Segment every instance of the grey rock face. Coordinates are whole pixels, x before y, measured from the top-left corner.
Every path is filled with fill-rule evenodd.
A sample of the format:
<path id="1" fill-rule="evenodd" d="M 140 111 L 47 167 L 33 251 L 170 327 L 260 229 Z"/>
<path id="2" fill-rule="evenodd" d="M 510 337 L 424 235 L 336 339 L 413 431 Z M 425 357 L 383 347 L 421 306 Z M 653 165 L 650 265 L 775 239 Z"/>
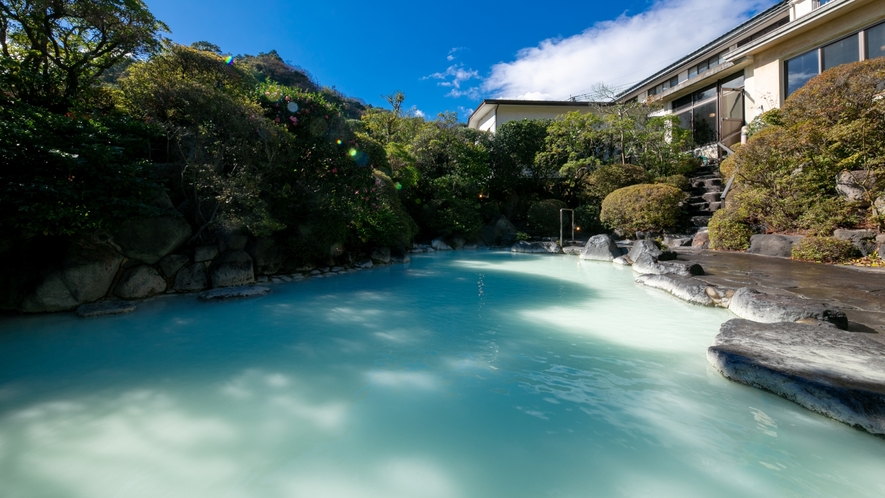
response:
<path id="1" fill-rule="evenodd" d="M 517 229 L 504 215 L 499 215 L 496 219 L 481 229 L 480 234 L 480 238 L 487 246 L 505 246 L 510 245 L 516 241 Z"/>
<path id="2" fill-rule="evenodd" d="M 861 253 L 864 257 L 877 250 L 876 236 L 878 235 L 876 231 L 872 230 L 844 230 L 840 229 L 834 231 L 833 236 L 838 239 L 850 241 Z"/>
<path id="3" fill-rule="evenodd" d="M 74 309 L 81 304 L 98 300 L 107 294 L 123 259 L 121 255 L 108 245 L 100 245 L 78 244 L 74 243 L 67 248 L 60 267 L 48 273 L 30 294 L 25 296 L 21 305 L 21 310 L 28 313 L 66 311 Z"/>
<path id="4" fill-rule="evenodd" d="M 204 262 L 213 260 L 219 253 L 219 249 L 217 245 L 208 245 L 204 246 L 199 246 L 194 248 L 194 262 Z"/>
<path id="5" fill-rule="evenodd" d="M 739 317 L 763 323 L 794 322 L 804 319 L 813 319 L 832 323 L 840 329 L 847 329 L 848 322 L 844 312 L 821 303 L 788 296 L 778 296 L 765 294 L 750 288 L 745 287 L 737 290 L 731 299 L 728 309 Z"/>
<path id="6" fill-rule="evenodd" d="M 750 247 L 747 252 L 755 254 L 770 256 L 790 258 L 793 245 L 804 238 L 803 236 L 792 236 L 773 234 L 759 234 L 751 236 Z"/>
<path id="7" fill-rule="evenodd" d="M 459 250 L 465 247 L 466 241 L 463 237 L 457 236 L 456 236 L 452 238 L 452 244 L 453 249 L 458 250 Z"/>
<path id="8" fill-rule="evenodd" d="M 711 306 L 715 304 L 707 292 L 707 284 L 696 279 L 674 275 L 641 275 L 635 279 L 635 282 L 651 287 L 666 291 L 679 298 L 690 303 L 706 306 Z"/>
<path id="9" fill-rule="evenodd" d="M 876 178 L 874 173 L 864 170 L 857 170 L 853 171 L 843 171 L 836 176 L 836 188 L 837 192 L 850 202 L 858 202 L 865 206 L 869 205 L 866 193 L 875 187 Z"/>
<path id="10" fill-rule="evenodd" d="M 609 236 L 601 233 L 590 238 L 583 248 L 580 257 L 582 260 L 605 261 L 611 261 L 621 256 L 621 252 L 614 240 Z"/>
<path id="11" fill-rule="evenodd" d="M 755 387 L 767 390 L 797 403 L 806 408 L 875 434 L 885 434 L 885 346 L 861 333 L 849 333 L 828 328 L 792 323 L 759 324 L 746 320 L 735 319 L 725 323 L 707 353 L 708 360 L 724 377 Z"/>
<path id="12" fill-rule="evenodd" d="M 580 256 L 584 250 L 584 246 L 578 246 L 568 246 L 562 247 L 563 253 L 574 256 Z"/>
<path id="13" fill-rule="evenodd" d="M 666 262 L 660 262 L 647 253 L 643 253 L 638 259 L 633 261 L 632 267 L 635 272 L 645 275 L 650 274 L 662 275 L 667 274 L 672 274 L 687 277 L 695 275 L 704 275 L 702 267 L 698 264 L 694 264 L 675 262 L 670 261 Z"/>
<path id="14" fill-rule="evenodd" d="M 131 220 L 113 234 L 113 239 L 126 257 L 148 264 L 155 264 L 163 257 L 172 252 L 191 237 L 192 230 L 189 224 L 182 218 L 176 215 L 167 215 L 162 217 Z"/>
<path id="15" fill-rule="evenodd" d="M 709 249 L 710 245 L 709 234 L 709 230 L 701 230 L 696 233 L 691 242 L 691 247 L 695 248 L 704 249 Z"/>
<path id="16" fill-rule="evenodd" d="M 224 300 L 261 296 L 268 294 L 272 289 L 260 286 L 237 286 L 210 290 L 203 292 L 198 295 L 198 299 L 203 301 Z"/>
<path id="17" fill-rule="evenodd" d="M 123 299 L 139 299 L 149 297 L 166 291 L 166 281 L 155 268 L 143 265 L 126 270 L 123 274 L 114 291 L 115 295 Z"/>
<path id="18" fill-rule="evenodd" d="M 399 249 L 391 250 L 390 257 L 390 262 L 398 264 L 405 264 L 410 262 L 410 258 L 409 254 L 405 250 Z"/>
<path id="19" fill-rule="evenodd" d="M 434 250 L 439 251 L 450 251 L 453 249 L 446 242 L 439 238 L 438 238 L 431 241 L 431 246 Z"/>
<path id="20" fill-rule="evenodd" d="M 658 258 L 662 252 L 652 240 L 637 240 L 632 246 L 627 255 L 628 258 L 632 261 L 637 261 L 642 255 L 647 254 L 654 259 Z"/>
<path id="21" fill-rule="evenodd" d="M 692 246 L 693 236 L 689 235 L 678 235 L 668 234 L 663 237 L 663 244 L 669 247 L 687 247 Z"/>
<path id="22" fill-rule="evenodd" d="M 108 302 L 86 304 L 79 306 L 76 310 L 76 314 L 81 317 L 87 318 L 92 317 L 113 315 L 129 313 L 135 310 L 136 306 L 131 303 L 123 301 L 106 301 Z"/>
<path id="23" fill-rule="evenodd" d="M 384 247 L 386 248 L 377 248 L 371 251 L 370 257 L 375 264 L 389 264 L 391 261 L 391 249 Z"/>
<path id="24" fill-rule="evenodd" d="M 626 257 L 628 256 L 620 256 L 611 261 L 613 264 L 623 266 L 631 266 L 632 262 Z"/>
<path id="25" fill-rule="evenodd" d="M 253 283 L 255 279 L 252 258 L 244 251 L 231 250 L 222 254 L 215 259 L 209 269 L 209 276 L 213 287 L 227 287 L 243 285 Z"/>
<path id="26" fill-rule="evenodd" d="M 262 237 L 247 243 L 245 250 L 252 259 L 254 271 L 256 275 L 271 275 L 279 272 L 285 260 L 285 256 L 282 250 L 271 237 Z"/>
<path id="27" fill-rule="evenodd" d="M 511 248 L 511 252 L 526 253 L 562 254 L 563 252 L 562 248 L 556 243 L 547 241 L 537 242 L 517 241 Z"/>
<path id="28" fill-rule="evenodd" d="M 178 254 L 170 254 L 161 259 L 158 263 L 158 266 L 164 276 L 168 278 L 173 276 L 185 265 L 190 261 L 189 256 Z"/>
<path id="29" fill-rule="evenodd" d="M 354 266 L 358 268 L 361 268 L 366 269 L 371 268 L 374 266 L 373 262 L 369 259 L 363 259 L 365 260 L 358 261 Z"/>
<path id="30" fill-rule="evenodd" d="M 173 287 L 177 291 L 185 292 L 192 291 L 199 291 L 209 288 L 209 279 L 206 267 L 204 263 L 195 263 L 182 269 L 177 273 Z"/>

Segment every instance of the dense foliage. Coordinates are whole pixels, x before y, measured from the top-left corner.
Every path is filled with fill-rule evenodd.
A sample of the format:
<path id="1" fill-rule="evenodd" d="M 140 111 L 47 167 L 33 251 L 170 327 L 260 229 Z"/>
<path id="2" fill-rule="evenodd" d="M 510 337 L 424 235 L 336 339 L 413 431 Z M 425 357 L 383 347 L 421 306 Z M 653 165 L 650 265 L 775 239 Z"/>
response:
<path id="1" fill-rule="evenodd" d="M 714 213 L 708 224 L 710 245 L 711 249 L 722 250 L 745 250 L 749 248 L 750 244 L 750 238 L 754 233 L 753 229 L 747 221 L 746 217 L 738 210 L 719 210 Z"/>
<path id="2" fill-rule="evenodd" d="M 881 83 L 885 78 L 885 60 L 880 58 L 836 67 L 816 77 L 790 97 L 780 111 L 766 115 L 748 143 L 737 151 L 731 164 L 726 165 L 728 172 L 736 172 L 737 187 L 729 200 L 729 204 L 741 206 L 749 223 L 757 224 L 767 231 L 795 231 L 826 236 L 835 228 L 853 226 L 872 216 L 867 209 L 882 192 L 881 179 L 885 179 L 885 101 L 881 97 Z M 864 185 L 866 203 L 852 205 L 836 194 L 835 176 L 845 170 L 865 172 L 863 176 L 871 181 Z"/>
<path id="3" fill-rule="evenodd" d="M 857 249 L 850 241 L 834 238 L 836 237 L 819 237 L 811 236 L 803 239 L 795 244 L 792 249 L 791 258 L 796 260 L 809 261 L 820 263 L 840 263 L 848 260 L 857 254 Z"/>
<path id="4" fill-rule="evenodd" d="M 638 231 L 661 230 L 677 228 L 683 221 L 683 213 L 682 204 L 686 198 L 686 194 L 677 188 L 664 184 L 640 184 L 619 189 L 608 195 L 603 202 L 600 217 L 601 221 L 612 229 L 620 230 L 626 233 L 632 233 Z"/>

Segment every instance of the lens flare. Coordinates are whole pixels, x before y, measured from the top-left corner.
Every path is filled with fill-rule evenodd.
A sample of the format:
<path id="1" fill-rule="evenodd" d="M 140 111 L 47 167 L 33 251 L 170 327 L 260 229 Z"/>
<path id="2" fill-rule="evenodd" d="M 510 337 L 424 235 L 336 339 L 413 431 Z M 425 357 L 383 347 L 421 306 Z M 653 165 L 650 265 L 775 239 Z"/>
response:
<path id="1" fill-rule="evenodd" d="M 355 158 L 358 154 L 358 152 L 356 149 L 352 148 L 348 152 L 350 156 Z"/>
<path id="2" fill-rule="evenodd" d="M 338 139 L 336 142 L 339 146 L 343 144 L 342 140 Z"/>
<path id="3" fill-rule="evenodd" d="M 294 113 L 298 111 L 299 107 L 297 103 L 293 102 L 289 102 L 287 105 L 287 109 L 291 112 Z"/>
<path id="4" fill-rule="evenodd" d="M 401 183 L 397 182 L 395 185 L 396 190 L 402 190 L 403 187 L 402 187 Z"/>
<path id="5" fill-rule="evenodd" d="M 225 63 L 228 65 L 232 65 L 234 60 L 233 56 L 230 56 L 230 55 L 225 58 Z"/>

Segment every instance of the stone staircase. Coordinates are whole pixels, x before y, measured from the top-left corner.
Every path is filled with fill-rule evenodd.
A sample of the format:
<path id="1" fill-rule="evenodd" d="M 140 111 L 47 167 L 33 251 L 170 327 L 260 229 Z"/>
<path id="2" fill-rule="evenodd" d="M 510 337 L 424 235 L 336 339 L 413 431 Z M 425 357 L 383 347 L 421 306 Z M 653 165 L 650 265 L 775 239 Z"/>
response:
<path id="1" fill-rule="evenodd" d="M 719 161 L 710 161 L 695 172 L 689 179 L 690 184 L 688 204 L 692 224 L 699 228 L 706 227 L 713 213 L 722 207 L 721 197 L 723 188 L 723 183 L 719 173 Z"/>

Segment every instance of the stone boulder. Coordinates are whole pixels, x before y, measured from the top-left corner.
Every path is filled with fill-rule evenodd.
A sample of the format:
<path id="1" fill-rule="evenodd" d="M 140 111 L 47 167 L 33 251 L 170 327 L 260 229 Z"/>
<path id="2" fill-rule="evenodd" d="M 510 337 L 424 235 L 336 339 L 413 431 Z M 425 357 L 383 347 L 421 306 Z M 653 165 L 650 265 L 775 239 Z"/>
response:
<path id="1" fill-rule="evenodd" d="M 669 247 L 688 247 L 692 245 L 693 240 L 693 236 L 689 234 L 666 234 L 662 240 L 663 244 Z"/>
<path id="2" fill-rule="evenodd" d="M 180 292 L 200 291 L 208 288 L 210 283 L 206 267 L 204 263 L 194 263 L 179 270 L 175 278 L 173 289 Z"/>
<path id="3" fill-rule="evenodd" d="M 392 256 L 390 248 L 384 247 L 372 249 L 370 256 L 374 264 L 388 264 L 391 262 Z"/>
<path id="4" fill-rule="evenodd" d="M 728 309 L 741 318 L 764 323 L 791 322 L 810 319 L 831 323 L 842 330 L 847 329 L 848 321 L 844 312 L 835 308 L 822 303 L 789 296 L 777 296 L 763 293 L 750 288 L 745 287 L 737 290 L 731 298 Z"/>
<path id="5" fill-rule="evenodd" d="M 135 311 L 136 306 L 130 302 L 120 301 L 106 301 L 106 302 L 83 304 L 76 309 L 76 314 L 81 317 L 87 318 L 101 316 L 105 316 L 129 313 Z"/>
<path id="6" fill-rule="evenodd" d="M 163 293 L 166 289 L 166 281 L 155 268 L 148 266 L 141 265 L 129 269 L 124 272 L 117 285 L 114 291 L 115 295 L 123 299 L 140 299 Z"/>
<path id="7" fill-rule="evenodd" d="M 98 300 L 107 294 L 120 267 L 123 258 L 116 250 L 108 245 L 101 244 L 75 243 L 68 244 L 60 261 L 42 276 L 33 291 L 27 294 L 22 301 L 21 310 L 29 313 L 67 311 L 75 308 L 82 304 Z"/>
<path id="8" fill-rule="evenodd" d="M 850 241 L 858 250 L 863 256 L 867 256 L 878 249 L 876 240 L 878 233 L 874 230 L 848 230 L 840 229 L 834 231 L 833 236 L 838 239 Z"/>
<path id="9" fill-rule="evenodd" d="M 209 276 L 213 287 L 228 287 L 237 286 L 254 283 L 255 279 L 253 267 L 253 261 L 247 252 L 240 250 L 232 250 L 223 253 L 215 259 L 209 269 Z"/>
<path id="10" fill-rule="evenodd" d="M 562 249 L 556 242 L 546 241 L 537 242 L 517 241 L 511 248 L 511 252 L 524 253 L 560 254 L 564 253 Z"/>
<path id="11" fill-rule="evenodd" d="M 451 246 L 448 245 L 445 241 L 440 238 L 436 238 L 431 243 L 431 247 L 436 251 L 449 251 L 453 250 Z"/>
<path id="12" fill-rule="evenodd" d="M 275 240 L 269 237 L 260 237 L 246 244 L 245 250 L 252 260 L 254 271 L 256 275 L 270 275 L 278 273 L 285 260 L 285 255 L 281 247 L 276 244 Z"/>
<path id="13" fill-rule="evenodd" d="M 750 248 L 746 251 L 749 253 L 777 257 L 790 258 L 793 245 L 803 239 L 803 236 L 792 236 L 776 234 L 757 234 L 750 237 Z"/>
<path id="14" fill-rule="evenodd" d="M 698 264 L 674 262 L 670 261 L 664 262 L 659 261 L 648 253 L 642 253 L 638 259 L 632 261 L 632 267 L 634 271 L 640 274 L 645 275 L 653 274 L 657 275 L 672 274 L 680 276 L 687 277 L 704 274 L 703 268 Z"/>
<path id="15" fill-rule="evenodd" d="M 464 248 L 466 244 L 466 240 L 462 237 L 460 236 L 456 236 L 452 238 L 451 242 L 451 246 L 452 246 L 454 250 L 460 250 Z"/>
<path id="16" fill-rule="evenodd" d="M 124 223 L 113 235 L 113 242 L 119 246 L 122 253 L 127 257 L 146 264 L 154 264 L 186 242 L 193 234 L 191 226 L 181 216 L 169 214 L 161 217 L 136 219 Z"/>
<path id="17" fill-rule="evenodd" d="M 656 259 L 664 252 L 651 240 L 638 240 L 635 241 L 627 254 L 628 259 L 632 261 L 637 261 L 643 254 L 647 254 Z"/>
<path id="18" fill-rule="evenodd" d="M 601 233 L 590 238 L 583 248 L 579 258 L 583 260 L 602 261 L 612 261 L 622 255 L 621 250 L 610 236 Z"/>
<path id="19" fill-rule="evenodd" d="M 487 225 L 482 228 L 479 236 L 480 240 L 488 246 L 507 246 L 511 245 L 516 241 L 517 231 L 516 227 L 503 215 L 500 215 Z"/>
<path id="20" fill-rule="evenodd" d="M 180 254 L 170 254 L 160 260 L 157 265 L 164 276 L 168 278 L 172 277 L 191 260 L 188 256 Z"/>
<path id="21" fill-rule="evenodd" d="M 714 302 L 707 292 L 707 284 L 697 279 L 669 274 L 659 275 L 641 275 L 634 280 L 638 283 L 650 287 L 666 291 L 678 298 L 693 304 L 705 306 L 714 306 Z"/>
<path id="22" fill-rule="evenodd" d="M 708 362 L 728 379 L 775 393 L 804 407 L 874 434 L 885 435 L 885 345 L 871 338 L 866 334 L 844 332 L 830 328 L 791 323 L 760 324 L 746 320 L 734 319 L 723 324 L 713 344 L 707 351 Z"/>
<path id="23" fill-rule="evenodd" d="M 270 293 L 272 289 L 262 286 L 238 286 L 234 287 L 230 287 L 215 289 L 203 292 L 198 295 L 198 299 L 202 301 L 227 300 L 260 296 Z"/>
<path id="24" fill-rule="evenodd" d="M 709 231 L 706 229 L 700 229 L 694 236 L 691 242 L 691 247 L 699 249 L 709 249 L 710 247 Z"/>
<path id="25" fill-rule="evenodd" d="M 625 266 L 631 266 L 632 262 L 628 259 L 626 255 L 622 256 L 620 256 L 611 261 L 613 262 L 612 263 L 616 265 Z"/>
<path id="26" fill-rule="evenodd" d="M 869 202 L 867 192 L 875 188 L 876 180 L 875 174 L 869 171 L 863 170 L 857 170 L 853 171 L 843 171 L 836 176 L 836 191 L 845 199 L 850 202 L 856 202 L 865 207 L 869 206 Z"/>
<path id="27" fill-rule="evenodd" d="M 403 264 L 410 263 L 410 257 L 408 252 L 400 248 L 397 248 L 390 251 L 390 262 L 398 264 Z"/>
<path id="28" fill-rule="evenodd" d="M 194 248 L 194 256 L 193 260 L 196 262 L 203 262 L 212 261 L 220 253 L 219 249 L 217 245 L 206 245 L 204 246 L 199 246 Z"/>
<path id="29" fill-rule="evenodd" d="M 355 263 L 354 267 L 359 268 L 366 269 L 373 268 L 374 265 L 371 259 L 364 259 Z"/>

